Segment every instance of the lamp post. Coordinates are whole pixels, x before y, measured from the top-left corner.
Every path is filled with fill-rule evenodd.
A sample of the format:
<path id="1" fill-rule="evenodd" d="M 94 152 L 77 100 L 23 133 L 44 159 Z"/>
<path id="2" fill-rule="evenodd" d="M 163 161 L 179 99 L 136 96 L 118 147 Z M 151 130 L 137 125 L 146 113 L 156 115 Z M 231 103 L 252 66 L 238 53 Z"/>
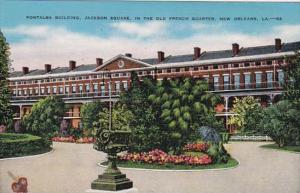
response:
<path id="1" fill-rule="evenodd" d="M 126 131 L 119 129 L 112 129 L 112 111 L 111 88 L 111 75 L 109 72 L 109 124 L 108 129 L 104 129 L 98 128 L 96 132 L 95 138 L 94 149 L 107 153 L 108 163 L 107 167 L 103 174 L 97 176 L 99 177 L 91 183 L 91 189 L 86 191 L 86 193 L 107 193 L 107 191 L 118 191 L 123 190 L 127 193 L 132 192 L 137 192 L 137 190 L 133 188 L 133 182 L 127 178 L 125 174 L 122 174 L 120 170 L 117 167 L 117 154 L 123 151 L 128 150 L 129 146 L 129 141 L 131 133 L 130 131 Z"/>

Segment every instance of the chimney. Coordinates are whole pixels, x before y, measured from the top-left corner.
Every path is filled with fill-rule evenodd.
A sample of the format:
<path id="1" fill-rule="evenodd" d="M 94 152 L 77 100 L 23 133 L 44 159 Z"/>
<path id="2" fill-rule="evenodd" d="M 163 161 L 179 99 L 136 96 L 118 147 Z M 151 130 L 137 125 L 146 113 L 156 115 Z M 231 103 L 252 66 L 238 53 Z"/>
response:
<path id="1" fill-rule="evenodd" d="M 130 57 L 131 59 L 132 55 L 131 53 L 126 53 L 125 55 L 126 57 Z"/>
<path id="2" fill-rule="evenodd" d="M 45 72 L 47 73 L 51 71 L 51 64 L 45 64 Z"/>
<path id="3" fill-rule="evenodd" d="M 194 60 L 198 59 L 200 57 L 201 53 L 201 48 L 197 47 L 194 47 Z"/>
<path id="4" fill-rule="evenodd" d="M 22 70 L 24 75 L 29 73 L 29 68 L 27 67 L 23 67 Z"/>
<path id="5" fill-rule="evenodd" d="M 96 63 L 97 67 L 102 65 L 103 63 L 103 59 L 101 58 L 96 58 Z"/>
<path id="6" fill-rule="evenodd" d="M 233 45 L 232 43 L 232 48 L 233 56 L 234 56 L 238 55 L 239 51 L 239 44 L 235 43 Z"/>
<path id="7" fill-rule="evenodd" d="M 76 67 L 76 61 L 70 60 L 69 63 L 69 71 L 71 71 L 75 69 Z"/>
<path id="8" fill-rule="evenodd" d="M 164 59 L 164 52 L 160 51 L 158 51 L 158 61 L 159 63 L 163 61 L 164 61 L 165 57 Z"/>
<path id="9" fill-rule="evenodd" d="M 276 38 L 275 41 L 275 49 L 277 52 L 281 50 L 282 49 L 282 45 L 281 40 L 280 38 Z"/>

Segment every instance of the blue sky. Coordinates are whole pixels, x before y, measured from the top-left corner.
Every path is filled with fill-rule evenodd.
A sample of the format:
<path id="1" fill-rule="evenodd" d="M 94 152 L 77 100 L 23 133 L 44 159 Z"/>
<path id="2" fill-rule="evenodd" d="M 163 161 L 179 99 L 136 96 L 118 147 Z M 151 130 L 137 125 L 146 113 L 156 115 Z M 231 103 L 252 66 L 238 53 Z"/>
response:
<path id="1" fill-rule="evenodd" d="M 106 60 L 120 53 L 131 52 L 135 58 L 155 57 L 158 50 L 165 51 L 166 55 L 184 54 L 191 53 L 194 46 L 198 46 L 205 50 L 230 49 L 232 43 L 236 42 L 245 47 L 259 45 L 272 44 L 275 38 L 280 37 L 284 42 L 300 40 L 300 3 L 244 3 L 172 2 L 132 2 L 62 1 L 6 1 L 0 0 L 0 20 L 1 28 L 11 46 L 13 65 L 17 70 L 26 65 L 32 68 L 42 67 L 46 63 L 50 63 L 56 66 L 65 66 L 69 60 L 73 59 L 81 63 L 94 63 L 96 57 L 101 57 Z M 26 16 L 74 16 L 78 16 L 81 20 L 46 20 L 26 19 Z M 110 20 L 110 16 L 130 16 L 130 21 L 120 21 Z M 84 16 L 106 16 L 109 20 L 86 20 Z M 234 17 L 256 17 L 257 21 L 234 21 Z M 207 21 L 191 20 L 192 17 L 214 17 L 215 21 Z M 186 21 L 172 21 L 168 19 L 173 16 L 190 18 Z M 219 17 L 230 17 L 231 21 L 220 21 Z M 262 18 L 273 18 L 280 16 L 281 20 L 272 19 L 263 21 Z M 144 20 L 144 17 L 154 17 L 152 21 Z M 156 17 L 166 17 L 166 20 L 155 20 Z M 138 16 L 142 20 L 134 20 Z"/>

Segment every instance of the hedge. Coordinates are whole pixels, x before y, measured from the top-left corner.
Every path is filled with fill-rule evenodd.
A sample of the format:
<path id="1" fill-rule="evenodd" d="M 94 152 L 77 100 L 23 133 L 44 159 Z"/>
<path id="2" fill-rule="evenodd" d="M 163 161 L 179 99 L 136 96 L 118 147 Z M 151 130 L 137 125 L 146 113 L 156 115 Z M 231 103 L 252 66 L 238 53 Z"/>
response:
<path id="1" fill-rule="evenodd" d="M 3 133 L 0 133 L 0 158 L 16 157 L 20 156 L 38 154 L 50 150 L 50 146 L 45 142 L 45 140 L 40 137 L 28 134 Z"/>

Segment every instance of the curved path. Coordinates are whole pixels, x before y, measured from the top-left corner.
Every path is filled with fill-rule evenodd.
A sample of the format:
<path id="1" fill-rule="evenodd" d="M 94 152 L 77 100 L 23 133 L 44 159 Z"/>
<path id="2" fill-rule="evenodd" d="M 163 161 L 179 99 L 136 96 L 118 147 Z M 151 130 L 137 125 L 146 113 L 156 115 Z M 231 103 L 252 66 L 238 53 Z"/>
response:
<path id="1" fill-rule="evenodd" d="M 232 155 L 240 161 L 240 165 L 233 169 L 213 171 L 212 170 L 192 172 L 169 172 L 126 170 L 127 176 L 134 181 L 134 186 L 139 189 L 139 193 L 251 193 L 255 192 L 260 193 L 300 193 L 300 154 L 293 153 L 260 148 L 258 147 L 266 143 L 259 142 L 233 142 L 226 147 Z M 89 188 L 90 182 L 96 178 L 99 173 L 103 172 L 103 168 L 97 166 L 98 162 L 105 159 L 105 154 L 93 150 L 92 145 L 82 144 L 54 143 L 55 151 L 47 154 L 38 156 L 8 160 L 0 160 L 0 193 L 11 193 L 10 186 L 12 179 L 8 176 L 7 171 L 11 171 L 14 175 L 27 177 L 29 185 L 28 186 L 29 193 L 82 193 Z"/>

